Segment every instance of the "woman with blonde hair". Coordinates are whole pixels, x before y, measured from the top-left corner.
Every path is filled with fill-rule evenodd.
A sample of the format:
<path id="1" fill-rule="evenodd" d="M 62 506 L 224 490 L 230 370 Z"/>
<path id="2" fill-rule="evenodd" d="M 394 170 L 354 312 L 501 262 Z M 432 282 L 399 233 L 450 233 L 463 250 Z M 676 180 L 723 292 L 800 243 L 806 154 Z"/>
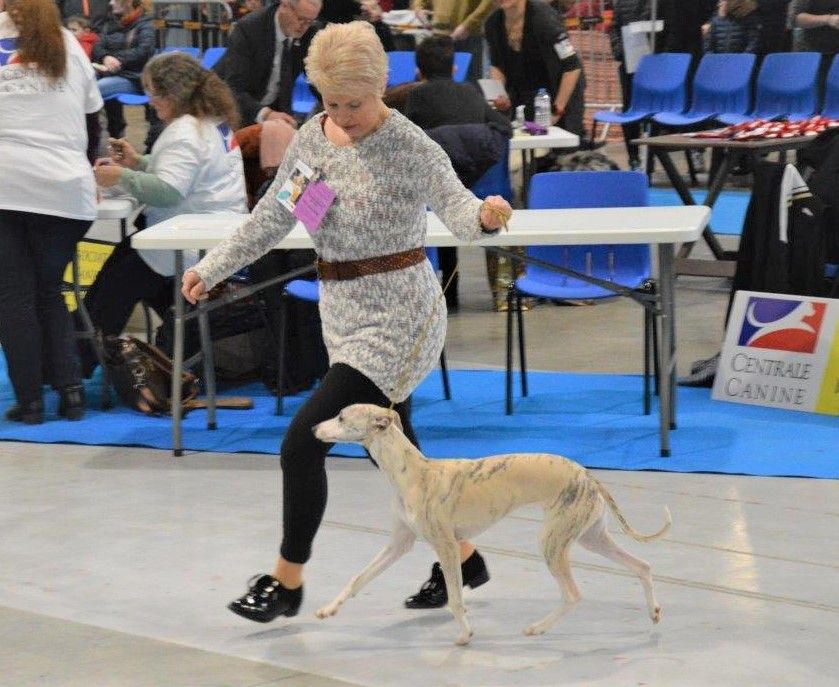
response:
<path id="1" fill-rule="evenodd" d="M 238 111 L 231 91 L 215 73 L 202 67 L 197 60 L 181 52 L 159 54 L 147 63 L 143 73 L 143 85 L 150 98 L 150 104 L 165 127 L 148 156 L 140 156 L 125 139 L 109 139 L 111 157 L 97 162 L 95 173 L 98 182 L 103 188 L 117 185 L 146 205 L 144 227 L 183 213 L 247 212 L 242 155 L 232 133 L 238 125 Z M 84 299 L 94 325 L 105 334 L 117 335 L 122 332 L 136 303 L 143 300 L 163 316 L 172 302 L 171 278 L 174 274 L 174 257 L 161 251 L 135 251 L 127 238 L 115 250 L 106 262 Z M 96 366 L 96 358 L 88 342 L 81 341 L 83 373 L 88 376 Z"/>
<path id="2" fill-rule="evenodd" d="M 17 403 L 4 413 L 7 419 L 36 425 L 44 420 L 43 383 L 50 383 L 60 393 L 59 415 L 75 421 L 83 416 L 84 400 L 72 326 L 60 289 L 63 273 L 78 243 L 97 215 L 94 177 L 86 154 L 89 142 L 96 145 L 90 125 L 103 105 L 90 62 L 72 33 L 62 28 L 55 0 L 7 0 L 4 11 L 0 0 L 0 219 L 0 254 L 4 263 L 0 275 L 0 340 Z"/>
<path id="3" fill-rule="evenodd" d="M 183 277 L 183 294 L 191 303 L 205 296 L 208 288 L 269 250 L 291 230 L 297 220 L 275 197 L 299 162 L 321 170 L 321 179 L 336 195 L 313 234 L 321 282 L 320 310 L 330 366 L 321 383 L 296 413 L 284 438 L 280 451 L 283 483 L 283 540 L 273 574 L 253 577 L 247 593 L 227 606 L 234 612 L 259 623 L 297 614 L 302 598 L 303 572 L 326 505 L 327 487 L 325 458 L 330 446 L 314 438 L 311 428 L 352 403 L 394 404 L 408 438 L 417 443 L 410 421 L 410 394 L 437 363 L 446 331 L 446 312 L 439 282 L 425 255 L 426 209 L 429 205 L 455 235 L 467 241 L 498 230 L 509 205 L 497 195 L 480 202 L 459 181 L 444 151 L 406 118 L 382 103 L 387 77 L 387 58 L 375 33 L 366 21 L 330 25 L 315 36 L 306 60 L 307 76 L 323 96 L 324 111 L 302 126 L 287 151 L 273 185 L 244 224 Z"/>

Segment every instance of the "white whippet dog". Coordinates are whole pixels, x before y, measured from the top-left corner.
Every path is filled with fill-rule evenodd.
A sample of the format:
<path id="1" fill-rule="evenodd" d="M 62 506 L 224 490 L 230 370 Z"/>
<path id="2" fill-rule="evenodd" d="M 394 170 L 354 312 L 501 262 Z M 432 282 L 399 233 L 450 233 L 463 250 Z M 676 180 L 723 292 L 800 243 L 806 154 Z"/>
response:
<path id="1" fill-rule="evenodd" d="M 541 634 L 550 628 L 581 599 L 581 594 L 572 576 L 569 556 L 571 545 L 576 542 L 627 568 L 639 578 L 644 589 L 649 615 L 655 624 L 661 619 L 661 608 L 655 598 L 649 564 L 623 550 L 606 530 L 606 505 L 613 512 L 624 532 L 638 541 L 649 541 L 664 535 L 672 524 L 669 510 L 665 507 L 666 524 L 656 533 L 648 535 L 639 534 L 627 522 L 608 491 L 580 465 L 562 457 L 543 453 L 508 454 L 473 460 L 428 460 L 405 438 L 397 412 L 373 405 L 358 404 L 345 407 L 338 416 L 314 426 L 315 437 L 325 442 L 349 442 L 363 445 L 394 487 L 394 522 L 391 540 L 366 568 L 356 575 L 330 604 L 316 611 L 320 619 L 336 614 L 340 606 L 410 549 L 418 536 L 425 538 L 438 554 L 448 591 L 448 606 L 461 628 L 456 644 L 467 644 L 472 635 L 462 599 L 462 576 L 457 541 L 474 537 L 518 507 L 539 502 L 545 508 L 541 547 L 549 569 L 560 585 L 564 604 L 524 630 L 527 635 Z"/>

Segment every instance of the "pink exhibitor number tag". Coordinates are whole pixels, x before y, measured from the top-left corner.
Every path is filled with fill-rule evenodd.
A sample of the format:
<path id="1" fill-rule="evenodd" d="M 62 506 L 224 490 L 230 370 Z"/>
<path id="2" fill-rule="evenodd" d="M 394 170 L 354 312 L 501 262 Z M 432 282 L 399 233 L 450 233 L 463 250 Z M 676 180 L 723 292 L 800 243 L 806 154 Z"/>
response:
<path id="1" fill-rule="evenodd" d="M 292 214 L 303 223 L 307 231 L 311 234 L 315 234 L 319 229 L 322 220 L 334 201 L 337 193 L 325 182 L 318 179 L 307 184 L 305 190 L 297 200 Z"/>

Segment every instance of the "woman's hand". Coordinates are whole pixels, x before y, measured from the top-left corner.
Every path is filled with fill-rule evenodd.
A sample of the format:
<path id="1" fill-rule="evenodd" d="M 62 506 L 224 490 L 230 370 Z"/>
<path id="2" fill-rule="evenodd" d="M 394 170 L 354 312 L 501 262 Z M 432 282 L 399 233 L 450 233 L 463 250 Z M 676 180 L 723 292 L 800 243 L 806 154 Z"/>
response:
<path id="1" fill-rule="evenodd" d="M 512 214 L 512 209 L 509 203 L 502 196 L 488 196 L 481 207 L 480 216 L 480 224 L 487 230 L 494 231 L 506 226 L 507 222 Z"/>
<path id="2" fill-rule="evenodd" d="M 138 169 L 140 156 L 130 143 L 124 138 L 119 139 L 109 138 L 108 145 L 112 161 L 118 165 L 134 170 Z"/>
<path id="3" fill-rule="evenodd" d="M 496 110 L 503 112 L 509 111 L 512 106 L 510 98 L 505 94 L 496 97 L 492 103 Z"/>
<path id="4" fill-rule="evenodd" d="M 194 270 L 189 270 L 183 274 L 182 283 L 182 288 L 181 292 L 184 298 L 191 304 L 196 304 L 198 300 L 207 298 L 207 289 L 206 284 Z"/>
<path id="5" fill-rule="evenodd" d="M 96 160 L 94 167 L 94 175 L 98 185 L 106 188 L 120 184 L 123 168 L 114 164 L 110 158 L 101 158 Z"/>

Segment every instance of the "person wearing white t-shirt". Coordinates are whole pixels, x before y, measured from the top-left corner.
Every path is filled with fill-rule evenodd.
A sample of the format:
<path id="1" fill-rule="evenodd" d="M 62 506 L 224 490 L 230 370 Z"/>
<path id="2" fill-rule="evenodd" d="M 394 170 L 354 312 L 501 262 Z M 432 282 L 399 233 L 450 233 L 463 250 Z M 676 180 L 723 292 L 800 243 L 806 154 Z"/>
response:
<path id="1" fill-rule="evenodd" d="M 238 112 L 232 92 L 216 74 L 203 68 L 197 60 L 183 53 L 165 53 L 151 59 L 143 72 L 143 85 L 150 98 L 150 104 L 166 127 L 148 155 L 140 156 L 125 139 L 110 139 L 111 158 L 99 161 L 94 172 L 98 183 L 104 187 L 118 185 L 146 205 L 145 224 L 150 226 L 177 215 L 188 213 L 247 213 L 242 155 L 232 131 L 238 126 Z M 114 251 L 85 295 L 85 302 L 95 327 L 107 335 L 117 335 L 122 332 L 135 305 L 143 300 L 163 316 L 172 302 L 172 279 L 175 269 L 173 256 L 161 251 L 135 251 L 127 238 Z M 97 362 L 89 342 L 80 341 L 83 373 L 89 376 Z M 197 261 L 196 255 L 186 255 L 186 267 Z"/>
<path id="2" fill-rule="evenodd" d="M 43 385 L 49 382 L 60 394 L 59 414 L 74 421 L 84 414 L 84 398 L 72 325 L 60 289 L 65 267 L 72 258 L 76 243 L 83 237 L 97 215 L 95 181 L 86 153 L 88 145 L 87 118 L 103 107 L 92 66 L 75 37 L 62 27 L 55 0 L 7 0 L 0 14 L 0 232 L 0 340 L 17 402 L 4 413 L 7 419 L 36 425 L 44 420 Z"/>

